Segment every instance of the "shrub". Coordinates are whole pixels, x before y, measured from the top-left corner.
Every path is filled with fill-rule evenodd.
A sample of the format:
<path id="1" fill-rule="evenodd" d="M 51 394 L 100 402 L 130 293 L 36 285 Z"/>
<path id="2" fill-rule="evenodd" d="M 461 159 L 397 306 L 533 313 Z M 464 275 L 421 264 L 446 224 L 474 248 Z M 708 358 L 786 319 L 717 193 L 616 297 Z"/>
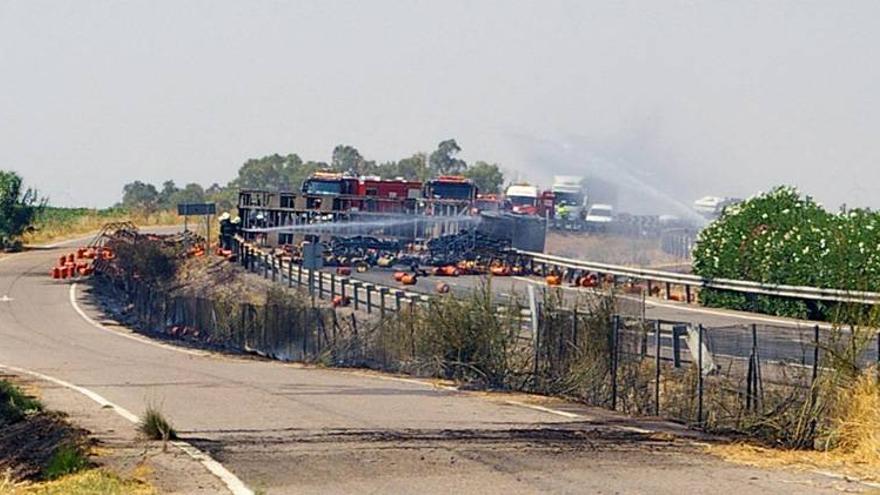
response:
<path id="1" fill-rule="evenodd" d="M 177 439 L 178 437 L 176 432 L 172 425 L 158 409 L 153 406 L 148 406 L 143 415 L 140 422 L 139 427 L 140 432 L 147 438 L 153 440 L 160 440 L 165 441 Z"/>
<path id="2" fill-rule="evenodd" d="M 38 412 L 43 410 L 42 404 L 36 399 L 27 395 L 17 387 L 4 380 L 0 380 L 0 426 L 17 422 L 24 418 L 26 415 Z"/>
<path id="3" fill-rule="evenodd" d="M 873 291 L 880 289 L 880 214 L 862 209 L 836 214 L 830 213 L 809 197 L 802 197 L 795 188 L 780 187 L 728 208 L 720 218 L 702 231 L 694 251 L 694 273 L 707 278 L 729 278 L 776 284 Z M 707 305 L 801 318 L 829 319 L 834 311 L 833 305 L 765 295 L 753 296 L 734 292 L 709 289 L 700 292 L 701 301 Z"/>
<path id="4" fill-rule="evenodd" d="M 89 464 L 88 459 L 78 447 L 68 444 L 60 446 L 53 454 L 43 472 L 44 479 L 55 479 L 65 475 L 74 473 L 86 468 Z"/>

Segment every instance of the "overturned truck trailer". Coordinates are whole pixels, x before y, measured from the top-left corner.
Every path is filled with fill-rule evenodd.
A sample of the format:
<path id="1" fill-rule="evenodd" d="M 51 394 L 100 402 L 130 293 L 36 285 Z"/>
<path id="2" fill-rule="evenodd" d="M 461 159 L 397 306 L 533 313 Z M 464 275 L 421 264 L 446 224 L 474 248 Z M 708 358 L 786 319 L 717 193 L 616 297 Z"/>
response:
<path id="1" fill-rule="evenodd" d="M 480 214 L 481 220 L 477 227 L 478 231 L 490 237 L 509 240 L 512 248 L 526 251 L 543 252 L 545 247 L 546 233 L 546 219 L 531 215 L 519 215 L 506 212 L 484 212 Z"/>

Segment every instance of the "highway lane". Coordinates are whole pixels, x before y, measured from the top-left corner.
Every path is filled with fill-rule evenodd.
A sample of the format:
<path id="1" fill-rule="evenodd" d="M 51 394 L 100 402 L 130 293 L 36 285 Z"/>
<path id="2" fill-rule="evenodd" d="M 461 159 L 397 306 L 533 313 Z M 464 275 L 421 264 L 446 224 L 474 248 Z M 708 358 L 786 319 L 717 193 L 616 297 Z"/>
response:
<path id="1" fill-rule="evenodd" d="M 84 387 L 137 414 L 148 404 L 158 405 L 174 422 L 186 440 L 209 452 L 251 487 L 271 493 L 348 493 L 356 491 L 391 493 L 447 493 L 451 491 L 493 493 L 634 492 L 675 493 L 724 489 L 747 493 L 791 491 L 793 483 L 803 493 L 833 493 L 841 483 L 816 475 L 766 471 L 731 465 L 702 454 L 700 449 L 683 440 L 673 441 L 619 429 L 618 424 L 640 425 L 635 421 L 572 405 L 562 414 L 429 386 L 419 382 L 341 371 L 304 368 L 277 362 L 205 353 L 190 353 L 121 336 L 116 331 L 98 328 L 81 317 L 70 303 L 70 284 L 48 278 L 48 269 L 63 250 L 48 249 L 7 256 L 0 263 L 0 324 L 0 364 L 28 369 Z M 81 291 L 77 299 L 87 316 L 102 318 L 87 294 Z"/>
<path id="2" fill-rule="evenodd" d="M 812 366 L 813 358 L 812 349 L 813 329 L 818 324 L 822 341 L 828 338 L 830 324 L 742 312 L 701 307 L 694 304 L 646 298 L 644 316 L 648 319 L 703 325 L 705 329 L 705 337 L 711 350 L 720 354 L 742 358 L 749 357 L 752 344 L 751 325 L 756 324 L 759 348 L 762 358 L 777 361 L 783 360 Z M 510 297 L 520 297 L 524 302 L 528 284 L 544 291 L 548 286 L 538 277 L 497 277 L 475 276 L 443 277 L 428 276 L 419 278 L 415 286 L 404 286 L 393 280 L 394 270 L 375 268 L 364 273 L 353 272 L 351 277 L 365 282 L 403 289 L 428 295 L 436 295 L 436 283 L 446 283 L 454 294 L 465 296 L 487 284 L 498 299 L 503 300 Z M 639 317 L 641 313 L 641 295 L 618 294 L 621 314 Z M 559 286 L 566 298 L 572 302 L 580 298 L 589 298 L 596 290 Z M 871 345 L 862 357 L 867 361 L 876 361 L 878 357 L 877 345 Z"/>

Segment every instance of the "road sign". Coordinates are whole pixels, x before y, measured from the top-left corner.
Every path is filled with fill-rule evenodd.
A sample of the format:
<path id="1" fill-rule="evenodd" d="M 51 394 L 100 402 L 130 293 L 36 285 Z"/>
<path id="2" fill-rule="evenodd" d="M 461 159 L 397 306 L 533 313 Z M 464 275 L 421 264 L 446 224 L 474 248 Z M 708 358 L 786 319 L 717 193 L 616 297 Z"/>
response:
<path id="1" fill-rule="evenodd" d="M 182 216 L 189 216 L 212 215 L 216 214 L 216 203 L 182 203 L 177 205 L 178 209 L 178 214 Z"/>

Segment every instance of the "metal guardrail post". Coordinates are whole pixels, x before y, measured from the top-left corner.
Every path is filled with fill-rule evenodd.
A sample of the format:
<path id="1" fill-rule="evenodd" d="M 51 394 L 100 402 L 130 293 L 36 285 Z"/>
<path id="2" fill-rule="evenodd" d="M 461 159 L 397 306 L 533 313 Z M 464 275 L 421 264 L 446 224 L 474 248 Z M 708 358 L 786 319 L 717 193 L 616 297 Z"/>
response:
<path id="1" fill-rule="evenodd" d="M 385 316 L 385 303 L 386 299 L 385 297 L 388 289 L 384 287 L 380 287 L 378 291 L 379 295 L 379 302 L 380 314 L 383 319 Z"/>
<path id="2" fill-rule="evenodd" d="M 288 286 L 289 288 L 293 286 L 293 279 L 292 274 L 293 264 L 291 259 L 289 262 L 288 260 L 287 270 Z"/>
<path id="3" fill-rule="evenodd" d="M 398 290 L 394 292 L 395 298 L 395 305 L 397 313 L 399 314 L 401 310 L 401 306 L 402 298 L 404 293 L 402 291 Z"/>
<path id="4" fill-rule="evenodd" d="M 690 304 L 692 301 L 692 293 L 691 286 L 689 285 L 685 285 L 685 289 L 686 303 Z"/>
<path id="5" fill-rule="evenodd" d="M 297 265 L 298 272 L 297 275 L 297 284 L 298 286 L 302 286 L 303 284 L 302 280 L 303 276 L 303 270 L 302 265 L 301 263 Z"/>
<path id="6" fill-rule="evenodd" d="M 343 301 L 346 297 L 346 288 L 348 284 L 348 279 L 344 278 L 340 280 L 340 294 L 343 299 Z"/>
<path id="7" fill-rule="evenodd" d="M 314 270 L 317 278 L 317 295 L 320 300 L 324 298 L 323 292 L 324 294 L 323 273 L 318 270 Z"/>
<path id="8" fill-rule="evenodd" d="M 331 272 L 330 275 L 330 288 L 331 300 L 336 297 L 336 277 L 335 273 Z"/>
<path id="9" fill-rule="evenodd" d="M 273 255 L 268 255 L 270 256 L 271 264 L 272 282 L 276 282 L 277 276 L 277 267 L 276 265 L 278 261 L 276 257 Z"/>
<path id="10" fill-rule="evenodd" d="M 372 313 L 372 290 L 373 286 L 371 285 L 366 285 L 364 286 L 366 293 L 366 301 L 367 313 L 370 314 Z"/>
<path id="11" fill-rule="evenodd" d="M 263 254 L 261 259 L 263 266 L 263 274 L 264 278 L 268 279 L 269 266 L 269 262 L 268 255 L 264 254 Z"/>
<path id="12" fill-rule="evenodd" d="M 670 301 L 671 297 L 671 283 L 666 281 L 665 286 L 665 299 Z"/>

